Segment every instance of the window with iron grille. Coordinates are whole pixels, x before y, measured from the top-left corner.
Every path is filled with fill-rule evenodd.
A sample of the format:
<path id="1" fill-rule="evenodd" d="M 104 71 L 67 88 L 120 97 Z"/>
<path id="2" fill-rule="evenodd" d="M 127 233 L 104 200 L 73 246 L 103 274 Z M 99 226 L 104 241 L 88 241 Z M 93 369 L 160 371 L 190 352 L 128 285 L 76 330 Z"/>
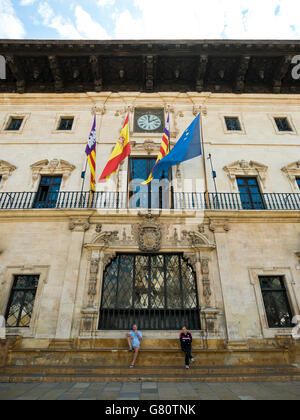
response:
<path id="1" fill-rule="evenodd" d="M 12 289 L 6 314 L 6 323 L 7 327 L 19 327 L 24 328 L 29 327 L 32 315 L 35 298 L 39 280 L 39 275 L 15 275 Z"/>
<path id="2" fill-rule="evenodd" d="M 61 118 L 59 124 L 58 130 L 61 131 L 71 131 L 73 126 L 74 118 L 72 117 L 64 117 L 66 118 Z"/>
<path id="3" fill-rule="evenodd" d="M 99 330 L 129 330 L 135 322 L 142 329 L 150 330 L 179 329 L 184 325 L 191 329 L 201 329 L 196 279 L 194 271 L 181 254 L 119 254 L 115 260 L 105 269 L 99 325 Z"/>
<path id="4" fill-rule="evenodd" d="M 40 184 L 36 196 L 33 206 L 35 208 L 55 208 L 57 201 L 60 188 L 62 180 L 62 176 L 42 176 Z"/>
<path id="5" fill-rule="evenodd" d="M 260 276 L 259 279 L 263 297 L 269 328 L 292 328 L 293 326 L 292 321 L 293 317 L 287 293 L 283 276 Z"/>
<path id="6" fill-rule="evenodd" d="M 299 188 L 300 190 L 300 178 L 297 178 L 296 181 Z"/>
<path id="7" fill-rule="evenodd" d="M 20 130 L 23 120 L 23 118 L 16 118 L 12 117 L 9 121 L 9 122 L 7 126 L 6 130 L 11 131 L 16 131 Z"/>
<path id="8" fill-rule="evenodd" d="M 241 125 L 238 117 L 225 117 L 226 126 L 228 131 L 241 131 Z"/>
<path id="9" fill-rule="evenodd" d="M 275 120 L 277 127 L 280 132 L 292 132 L 293 130 L 288 119 L 289 118 L 283 117 L 276 117 Z"/>

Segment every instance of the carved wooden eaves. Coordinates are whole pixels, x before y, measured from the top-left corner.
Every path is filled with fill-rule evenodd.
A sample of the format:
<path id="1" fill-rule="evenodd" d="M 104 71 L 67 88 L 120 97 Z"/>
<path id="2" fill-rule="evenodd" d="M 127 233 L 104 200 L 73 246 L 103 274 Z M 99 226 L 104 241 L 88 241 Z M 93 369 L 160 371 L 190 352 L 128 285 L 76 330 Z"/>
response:
<path id="1" fill-rule="evenodd" d="M 241 176 L 251 176 L 258 177 L 265 188 L 265 183 L 267 175 L 268 167 L 266 165 L 253 161 L 248 162 L 244 160 L 240 160 L 242 161 L 237 161 L 229 165 L 224 167 L 223 169 L 227 174 L 229 178 L 232 185 L 233 190 L 237 189 L 236 177 Z"/>
<path id="2" fill-rule="evenodd" d="M 16 170 L 16 167 L 6 161 L 2 160 L 0 160 L 0 175 L 2 178 L 1 182 L 0 183 L 0 190 L 4 185 L 4 184 L 12 173 L 12 172 Z"/>
<path id="3" fill-rule="evenodd" d="M 293 189 L 295 192 L 299 192 L 299 190 L 298 185 L 296 180 L 300 177 L 300 160 L 295 162 L 294 162 L 287 166 L 282 168 L 282 172 L 286 174 L 292 185 Z"/>
<path id="4" fill-rule="evenodd" d="M 62 175 L 62 186 L 64 186 L 65 181 L 69 178 L 72 172 L 76 167 L 70 163 L 66 161 L 59 159 L 53 159 L 50 161 L 46 159 L 35 163 L 31 166 L 32 174 L 32 178 L 33 184 L 38 180 L 41 175 Z"/>

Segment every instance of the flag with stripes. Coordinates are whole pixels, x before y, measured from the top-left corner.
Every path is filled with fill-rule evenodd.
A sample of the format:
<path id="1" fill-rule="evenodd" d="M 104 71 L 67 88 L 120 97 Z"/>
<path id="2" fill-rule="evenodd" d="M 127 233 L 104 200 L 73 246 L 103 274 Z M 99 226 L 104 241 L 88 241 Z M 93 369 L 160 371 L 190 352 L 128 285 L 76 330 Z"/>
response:
<path id="1" fill-rule="evenodd" d="M 117 170 L 122 161 L 123 161 L 131 154 L 131 150 L 129 130 L 129 114 L 128 114 L 123 127 L 119 138 L 116 145 L 102 174 L 98 182 L 103 183 L 107 181 L 112 174 L 116 173 Z"/>
<path id="2" fill-rule="evenodd" d="M 96 164 L 96 115 L 95 113 L 93 125 L 90 134 L 87 147 L 86 148 L 85 152 L 87 156 L 88 161 L 91 173 L 91 191 L 95 192 L 95 188 L 96 180 L 95 182 Z"/>
<path id="3" fill-rule="evenodd" d="M 153 171 L 155 167 L 158 163 L 161 160 L 170 152 L 170 148 L 169 144 L 170 140 L 170 130 L 169 117 L 169 113 L 168 115 L 167 121 L 166 125 L 162 140 L 159 154 L 156 162 L 153 168 L 147 181 L 143 182 L 142 185 L 146 185 L 150 183 L 153 179 Z"/>

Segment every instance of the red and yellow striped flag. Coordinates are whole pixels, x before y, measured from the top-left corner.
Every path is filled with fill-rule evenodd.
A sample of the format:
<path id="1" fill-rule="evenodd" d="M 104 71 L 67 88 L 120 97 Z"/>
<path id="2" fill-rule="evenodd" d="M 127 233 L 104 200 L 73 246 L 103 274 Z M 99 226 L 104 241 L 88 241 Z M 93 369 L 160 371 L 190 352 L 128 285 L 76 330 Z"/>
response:
<path id="1" fill-rule="evenodd" d="M 88 161 L 91 173 L 91 185 L 90 190 L 95 193 L 95 187 L 96 179 L 95 181 L 96 163 L 96 115 L 95 113 L 92 129 L 89 137 L 88 144 L 85 151 L 87 156 Z"/>
<path id="2" fill-rule="evenodd" d="M 128 114 L 119 138 L 117 143 L 103 172 L 99 180 L 99 184 L 105 182 L 110 178 L 110 176 L 116 172 L 120 164 L 131 152 L 130 140 L 129 135 L 129 114 Z"/>
<path id="3" fill-rule="evenodd" d="M 159 154 L 156 162 L 153 168 L 147 181 L 143 182 L 142 185 L 146 185 L 150 183 L 153 179 L 152 172 L 153 174 L 153 170 L 156 164 L 166 156 L 170 151 L 169 143 L 170 139 L 170 130 L 169 117 L 169 113 L 168 115 L 167 122 L 162 140 Z"/>

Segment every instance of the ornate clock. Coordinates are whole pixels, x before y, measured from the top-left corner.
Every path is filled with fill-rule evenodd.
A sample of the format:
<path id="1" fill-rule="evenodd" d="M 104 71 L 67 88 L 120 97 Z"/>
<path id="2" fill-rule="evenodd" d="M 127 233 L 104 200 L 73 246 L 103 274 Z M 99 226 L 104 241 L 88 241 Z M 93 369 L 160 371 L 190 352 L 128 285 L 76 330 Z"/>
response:
<path id="1" fill-rule="evenodd" d="M 135 127 L 134 131 L 138 133 L 163 133 L 165 124 L 164 119 L 164 109 L 135 109 Z"/>

